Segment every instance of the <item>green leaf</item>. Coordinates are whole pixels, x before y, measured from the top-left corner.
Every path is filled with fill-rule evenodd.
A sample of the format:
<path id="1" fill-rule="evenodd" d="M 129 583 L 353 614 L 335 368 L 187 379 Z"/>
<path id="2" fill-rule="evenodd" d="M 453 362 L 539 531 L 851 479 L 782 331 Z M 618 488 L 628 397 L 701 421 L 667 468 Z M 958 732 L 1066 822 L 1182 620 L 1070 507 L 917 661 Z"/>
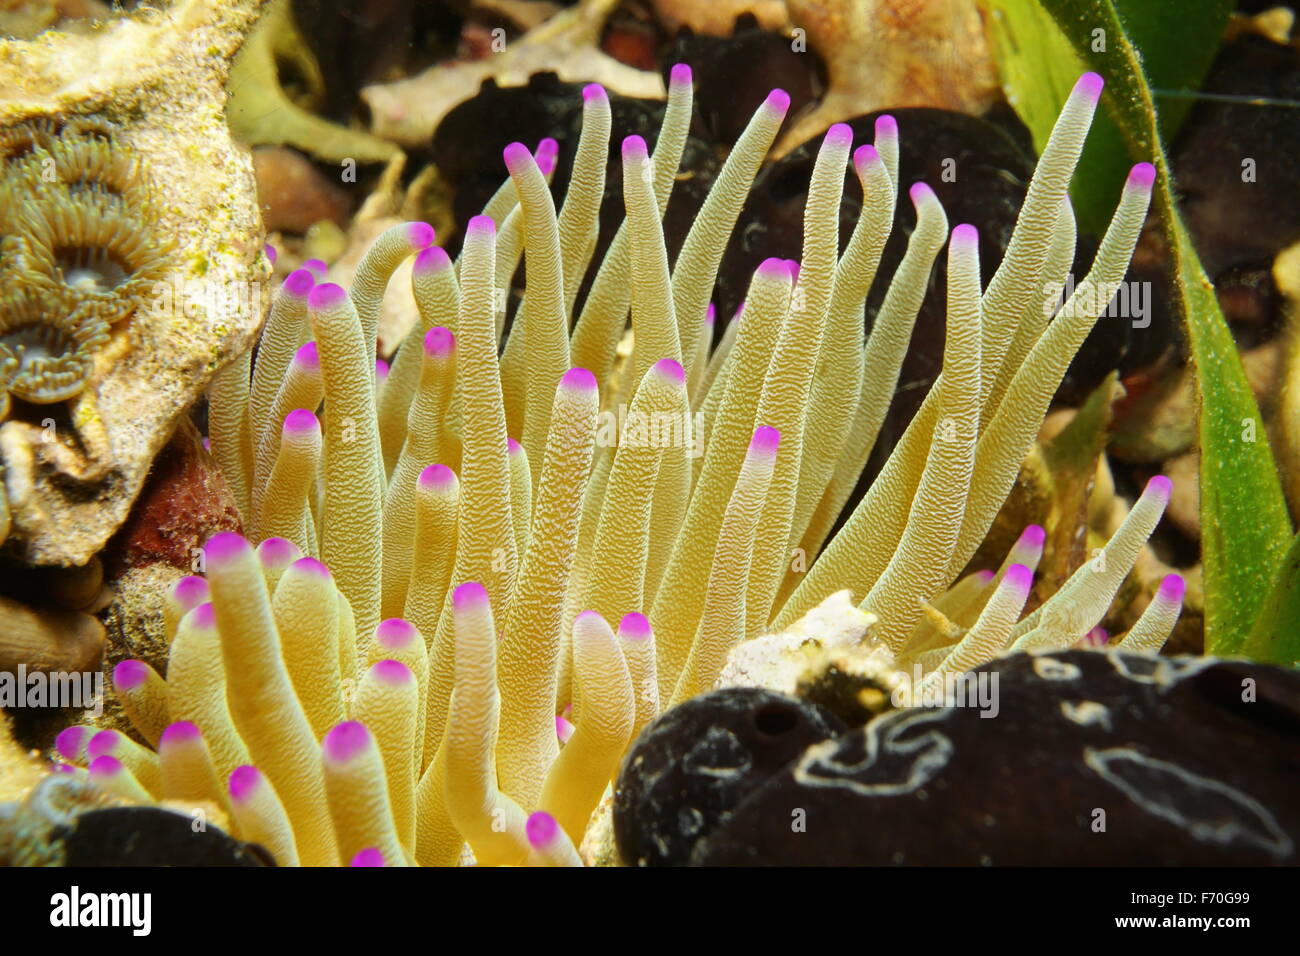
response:
<path id="1" fill-rule="evenodd" d="M 991 37 L 1009 102 L 1030 129 L 1036 149 L 1040 151 L 1075 80 L 1087 67 L 1085 57 L 1098 64 L 1108 62 L 1114 52 L 1108 30 L 1081 2 L 1053 3 L 1037 0 L 981 0 L 987 11 Z M 1148 83 L 1155 89 L 1169 94 L 1168 99 L 1157 96 L 1159 129 L 1164 142 L 1170 142 L 1194 102 L 1188 95 L 1198 89 L 1217 51 L 1233 1 L 1223 0 L 1114 0 L 1113 7 L 1131 44 L 1140 52 Z M 1070 192 L 1081 230 L 1097 234 L 1104 231 L 1130 164 L 1147 157 L 1129 154 L 1129 144 L 1113 118 L 1100 114 L 1094 123 Z M 1068 38 L 1054 18 L 1054 14 L 1075 24 Z"/>
<path id="2" fill-rule="evenodd" d="M 1258 620 L 1241 651 L 1246 656 L 1300 668 L 1300 535 L 1297 534 L 1277 574 L 1273 587 L 1265 600 Z"/>
<path id="3" fill-rule="evenodd" d="M 1217 655 L 1242 653 L 1291 538 L 1291 528 L 1274 460 L 1233 339 L 1219 308 L 1212 284 L 1205 274 L 1175 206 L 1168 165 L 1161 139 L 1162 128 L 1141 59 L 1112 0 L 1039 0 L 1083 61 L 1108 81 L 1102 102 L 1123 144 L 1113 155 L 1149 159 L 1159 170 L 1153 199 L 1162 219 L 1176 277 L 1174 304 L 1184 320 L 1196 369 L 1199 405 L 1201 527 L 1204 571 L 1206 651 Z M 1196 4 L 1128 0 L 1123 6 L 1148 35 L 1160 29 L 1181 37 L 1178 18 L 1219 5 L 1218 0 Z M 1250 649 L 1267 659 L 1289 664 L 1295 658 L 1273 657 L 1276 647 L 1251 640 Z M 1139 16 L 1135 11 L 1144 4 L 1164 11 L 1165 17 Z M 1178 51 L 1167 43 L 1168 54 L 1148 57 L 1152 64 L 1167 63 Z M 1105 50 L 1094 49 L 1097 29 L 1104 31 Z M 1110 193 L 1112 207 L 1117 188 Z"/>

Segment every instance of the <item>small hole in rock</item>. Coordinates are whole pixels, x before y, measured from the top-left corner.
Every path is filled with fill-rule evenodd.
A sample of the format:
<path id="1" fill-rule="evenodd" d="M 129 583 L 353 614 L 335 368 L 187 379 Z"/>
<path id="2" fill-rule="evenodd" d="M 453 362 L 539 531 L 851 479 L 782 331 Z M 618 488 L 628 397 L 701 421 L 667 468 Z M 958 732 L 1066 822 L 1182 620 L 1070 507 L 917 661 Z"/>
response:
<path id="1" fill-rule="evenodd" d="M 770 703 L 763 706 L 755 713 L 754 720 L 755 727 L 761 734 L 774 737 L 788 733 L 796 727 L 799 721 L 799 716 L 796 710 L 783 704 L 777 703 Z"/>

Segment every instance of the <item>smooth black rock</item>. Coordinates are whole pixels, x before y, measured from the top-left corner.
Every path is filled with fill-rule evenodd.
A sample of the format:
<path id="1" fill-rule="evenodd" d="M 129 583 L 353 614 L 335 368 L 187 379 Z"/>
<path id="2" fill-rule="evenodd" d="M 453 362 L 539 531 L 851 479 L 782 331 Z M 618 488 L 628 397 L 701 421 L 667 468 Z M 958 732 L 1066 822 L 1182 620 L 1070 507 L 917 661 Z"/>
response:
<path id="1" fill-rule="evenodd" d="M 212 825 L 196 832 L 191 816 L 155 807 L 118 807 L 82 813 L 75 818 L 75 825 L 56 833 L 66 850 L 65 866 L 275 866 L 270 854 L 258 845 L 241 843 Z"/>
<path id="2" fill-rule="evenodd" d="M 730 810 L 811 745 L 845 730 L 843 722 L 814 705 L 763 689 L 731 688 L 704 694 L 668 711 L 641 734 L 625 760 L 615 788 L 613 825 L 619 856 L 628 865 L 680 865 L 686 863 L 693 846 L 704 835 L 725 821 Z"/>
<path id="3" fill-rule="evenodd" d="M 1075 651 L 1045 656 L 1016 655 L 982 668 L 994 707 L 940 707 L 894 711 L 833 740 L 818 743 L 765 783 L 695 844 L 690 862 L 703 865 L 772 864 L 797 865 L 1295 865 L 1300 829 L 1300 673 L 1251 663 Z"/>

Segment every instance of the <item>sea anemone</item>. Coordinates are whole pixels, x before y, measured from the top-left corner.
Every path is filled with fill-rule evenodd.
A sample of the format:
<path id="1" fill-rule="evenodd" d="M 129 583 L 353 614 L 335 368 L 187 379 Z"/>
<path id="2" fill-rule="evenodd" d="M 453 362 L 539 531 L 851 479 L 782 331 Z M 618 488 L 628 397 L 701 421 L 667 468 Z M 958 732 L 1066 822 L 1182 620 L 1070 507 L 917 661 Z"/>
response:
<path id="1" fill-rule="evenodd" d="M 890 116 L 877 121 L 876 142 L 853 151 L 849 127 L 836 124 L 824 137 L 809 188 L 801 262 L 769 259 L 757 268 L 742 310 L 713 351 L 710 300 L 718 267 L 749 187 L 786 114 L 788 96 L 773 90 L 735 144 L 671 269 L 661 227 L 691 115 L 690 70 L 676 67 L 654 155 L 636 135 L 621 144 L 626 215 L 574 320 L 577 291 L 593 255 L 610 117 L 605 91 L 589 86 L 571 188 L 558 216 L 547 183 L 546 154 L 514 143 L 504 151 L 509 180 L 467 227 L 459 262 L 452 262 L 423 222 L 393 226 L 373 244 L 348 291 L 298 269 L 276 296 L 254 365 L 247 353 L 222 372 L 211 393 L 212 448 L 241 505 L 250 539 L 220 534 L 205 547 L 207 587 L 189 580 L 167 600 L 173 639 L 165 684 L 167 719 L 198 726 L 229 789 L 240 833 L 266 840 L 281 861 L 454 864 L 467 842 L 479 863 L 577 862 L 573 851 L 631 739 L 660 709 L 712 687 L 737 644 L 795 620 L 831 593 L 850 588 L 878 621 L 873 639 L 935 679 L 1005 652 L 1074 646 L 1097 625 L 1168 500 L 1168 480 L 1154 478 L 1106 549 L 1033 614 L 1019 620 L 1043 543 L 1042 528 L 1029 527 L 999 570 L 963 573 L 1002 506 L 1066 368 L 1126 269 L 1147 209 L 1154 169 L 1135 166 L 1088 275 L 1051 318 L 1074 253 L 1074 222 L 1065 194 L 1101 89 L 1100 77 L 1085 75 L 1070 95 L 1033 178 L 1003 262 L 982 291 L 975 226 L 948 227 L 939 199 L 921 183 L 909 191 L 919 222 L 864 347 L 863 306 L 894 218 L 899 130 Z M 948 238 L 948 320 L 943 372 L 864 499 L 830 543 L 823 542 L 864 466 L 891 398 L 933 262 Z M 379 305 L 390 274 L 411 253 L 419 319 L 382 380 L 375 370 Z M 1157 649 L 1176 618 L 1181 589 L 1170 582 L 1128 637 L 1135 646 Z M 865 194 L 864 212 L 840 256 L 837 212 L 850 155 Z M 502 348 L 506 282 L 526 251 L 526 291 Z M 573 734 L 560 748 L 557 716 L 568 708 Z M 132 706 L 158 734 L 158 707 Z M 132 688 L 159 686 L 136 672 Z"/>
<path id="2" fill-rule="evenodd" d="M 0 281 L 5 289 L 0 308 L 0 420 L 8 415 L 10 395 L 35 404 L 50 404 L 76 397 L 89 378 L 94 356 L 108 341 L 111 327 L 129 317 L 161 275 L 165 250 L 153 234 L 150 191 L 130 153 L 115 142 L 112 124 L 88 118 L 56 128 L 47 121 L 34 121 L 5 129 L 0 145 L 4 158 L 0 173 Z"/>

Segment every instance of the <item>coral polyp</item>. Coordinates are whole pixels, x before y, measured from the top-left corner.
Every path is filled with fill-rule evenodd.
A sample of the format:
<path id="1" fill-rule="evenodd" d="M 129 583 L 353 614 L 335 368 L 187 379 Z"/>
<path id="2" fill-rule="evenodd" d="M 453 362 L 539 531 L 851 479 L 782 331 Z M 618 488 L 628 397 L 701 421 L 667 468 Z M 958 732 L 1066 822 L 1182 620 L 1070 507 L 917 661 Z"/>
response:
<path id="1" fill-rule="evenodd" d="M 574 177 L 558 213 L 541 155 L 516 142 L 503 153 L 509 180 L 469 224 L 454 263 L 422 222 L 393 226 L 373 244 L 348 290 L 299 269 L 276 295 L 254 363 L 247 353 L 223 371 L 211 394 L 212 448 L 240 503 L 249 540 L 223 533 L 205 547 L 208 594 L 192 581 L 168 601 L 175 632 L 166 679 L 167 719 L 196 725 L 229 792 L 237 831 L 271 841 L 283 862 L 454 865 L 468 845 L 478 863 L 577 862 L 574 851 L 635 733 L 665 708 L 714 687 L 737 646 L 793 622 L 834 592 L 850 589 L 874 623 L 869 640 L 934 683 L 1009 651 L 1070 648 L 1096 628 L 1168 501 L 1168 480 L 1154 478 L 1108 546 L 1098 570 L 1086 565 L 1051 600 L 1021 618 L 1043 545 L 1042 528 L 1028 528 L 997 571 L 967 567 L 1000 511 L 1066 369 L 1128 265 L 1151 197 L 1152 166 L 1134 166 L 1089 272 L 1059 310 L 1052 307 L 1074 258 L 1075 232 L 1066 192 L 1102 88 L 1091 73 L 1077 83 L 1045 148 L 1002 262 L 982 289 L 977 226 L 949 226 L 938 197 L 922 183 L 909 191 L 918 222 L 869 337 L 863 340 L 864 303 L 894 221 L 900 129 L 890 116 L 877 121 L 875 143 L 854 149 L 850 127 L 836 124 L 823 137 L 808 192 L 801 261 L 768 258 L 755 270 L 742 311 L 714 349 L 711 299 L 719 265 L 753 178 L 781 127 L 790 99 L 778 89 L 763 101 L 733 148 L 671 266 L 661 225 L 691 117 L 691 71 L 676 67 L 654 153 L 638 135 L 622 141 L 624 221 L 577 308 L 575 301 L 593 253 L 609 128 L 609 100 L 597 86 L 586 90 Z M 946 243 L 948 310 L 943 372 L 876 480 L 835 538 L 825 541 L 879 434 L 935 258 Z M 390 275 L 410 255 L 419 320 L 381 378 L 375 353 L 380 302 Z M 1181 596 L 1171 584 L 1129 636 L 1134 645 L 1155 650 L 1170 633 Z M 840 254 L 837 216 L 849 165 L 863 185 L 864 210 Z M 524 256 L 527 288 L 503 343 L 505 284 Z M 574 730 L 560 747 L 560 714 Z"/>

